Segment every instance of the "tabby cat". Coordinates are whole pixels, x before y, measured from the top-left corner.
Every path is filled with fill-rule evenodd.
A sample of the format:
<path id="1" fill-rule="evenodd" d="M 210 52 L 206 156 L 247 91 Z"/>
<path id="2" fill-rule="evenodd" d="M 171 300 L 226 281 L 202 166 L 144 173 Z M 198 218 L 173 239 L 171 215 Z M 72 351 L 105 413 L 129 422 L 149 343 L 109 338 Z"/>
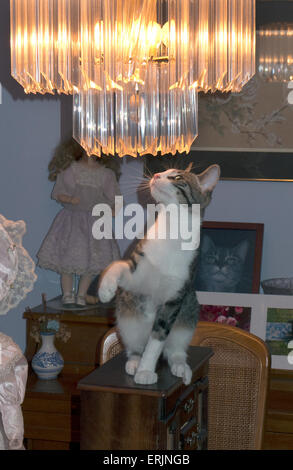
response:
<path id="1" fill-rule="evenodd" d="M 109 302 L 117 292 L 116 305 L 116 315 L 119 332 L 127 353 L 126 372 L 134 377 L 134 381 L 139 384 L 152 384 L 157 382 L 156 365 L 162 352 L 168 362 L 173 375 L 182 378 L 185 384 L 190 384 L 192 372 L 186 361 L 187 356 L 186 352 L 194 331 L 198 319 L 199 307 L 194 284 L 198 257 L 201 224 L 197 221 L 194 250 L 183 250 L 181 239 L 162 239 L 153 236 L 166 214 L 162 208 L 153 226 L 148 231 L 144 239 L 137 244 L 129 259 L 112 263 L 102 274 L 98 294 L 101 302 Z M 213 165 L 199 175 L 192 174 L 190 165 L 186 170 L 171 169 L 154 175 L 150 182 L 150 192 L 155 201 L 164 208 L 170 204 L 183 205 L 186 209 L 186 217 L 193 217 L 192 204 L 200 204 L 201 221 L 205 210 L 211 200 L 212 192 L 219 180 L 220 170 L 219 165 Z"/>
<path id="2" fill-rule="evenodd" d="M 227 247 L 216 244 L 210 236 L 204 235 L 201 242 L 201 250 L 197 282 L 197 289 L 200 290 L 215 292 L 236 292 L 238 286 L 242 280 L 246 258 L 249 250 L 249 242 L 245 239 L 240 242 L 234 247 Z"/>

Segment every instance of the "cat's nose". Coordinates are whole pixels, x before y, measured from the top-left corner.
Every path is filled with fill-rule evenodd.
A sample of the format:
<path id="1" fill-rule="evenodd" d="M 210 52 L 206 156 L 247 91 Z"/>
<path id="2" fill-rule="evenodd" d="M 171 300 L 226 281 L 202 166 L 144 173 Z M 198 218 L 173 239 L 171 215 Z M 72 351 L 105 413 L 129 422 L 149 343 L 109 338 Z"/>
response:
<path id="1" fill-rule="evenodd" d="M 160 173 L 159 175 L 158 173 L 154 175 L 154 179 L 157 180 L 155 179 L 160 179 Z"/>

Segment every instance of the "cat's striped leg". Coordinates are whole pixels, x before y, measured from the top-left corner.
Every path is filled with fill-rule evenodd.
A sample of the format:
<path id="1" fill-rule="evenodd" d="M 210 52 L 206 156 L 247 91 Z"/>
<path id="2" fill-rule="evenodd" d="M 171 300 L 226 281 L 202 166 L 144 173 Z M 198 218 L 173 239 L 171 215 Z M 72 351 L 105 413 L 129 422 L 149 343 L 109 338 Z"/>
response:
<path id="1" fill-rule="evenodd" d="M 181 307 L 180 312 L 174 325 L 165 343 L 163 354 L 167 358 L 171 371 L 174 376 L 182 378 L 183 382 L 187 385 L 190 383 L 192 376 L 192 372 L 186 360 L 187 356 L 187 350 L 194 333 L 198 318 L 200 308 L 196 297 L 196 293 L 194 290 L 190 290 L 184 298 Z"/>
<path id="2" fill-rule="evenodd" d="M 180 309 L 180 299 L 167 302 L 164 306 L 160 307 L 156 315 L 156 319 L 153 326 L 152 331 L 144 351 L 136 373 L 134 379 L 135 382 L 141 384 L 152 384 L 157 382 L 157 375 L 155 371 L 158 360 L 163 350 L 166 339 L 175 321 Z"/>
<path id="3" fill-rule="evenodd" d="M 169 335 L 165 344 L 164 351 L 164 355 L 167 359 L 170 367 L 171 372 L 174 376 L 182 378 L 183 382 L 187 385 L 189 384 L 191 380 L 192 372 L 186 360 L 187 356 L 186 351 L 192 338 L 194 330 L 185 326 L 176 324 L 172 329 Z"/>

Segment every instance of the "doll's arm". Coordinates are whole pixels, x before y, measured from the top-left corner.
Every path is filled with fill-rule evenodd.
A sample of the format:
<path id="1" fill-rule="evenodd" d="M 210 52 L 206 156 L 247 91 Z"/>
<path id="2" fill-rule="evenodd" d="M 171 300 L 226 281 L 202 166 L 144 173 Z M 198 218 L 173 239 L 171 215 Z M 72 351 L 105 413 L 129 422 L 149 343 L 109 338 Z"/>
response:
<path id="1" fill-rule="evenodd" d="M 71 166 L 57 175 L 57 179 L 52 193 L 52 198 L 61 203 L 77 205 L 79 203 L 79 199 L 74 196 L 76 185 L 73 171 Z"/>
<path id="2" fill-rule="evenodd" d="M 64 194 L 59 194 L 55 196 L 55 197 L 58 202 L 70 204 L 75 205 L 79 204 L 80 201 L 79 198 L 68 196 Z"/>

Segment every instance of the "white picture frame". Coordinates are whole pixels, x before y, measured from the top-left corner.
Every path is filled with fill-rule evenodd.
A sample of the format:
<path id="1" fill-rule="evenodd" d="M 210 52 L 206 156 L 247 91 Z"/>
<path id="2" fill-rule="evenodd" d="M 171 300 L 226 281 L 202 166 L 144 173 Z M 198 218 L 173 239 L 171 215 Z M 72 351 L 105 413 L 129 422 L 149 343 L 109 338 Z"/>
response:
<path id="1" fill-rule="evenodd" d="M 200 305 L 212 305 L 236 307 L 251 307 L 251 313 L 250 332 L 265 341 L 266 339 L 267 314 L 268 308 L 276 308 L 293 309 L 293 296 L 266 295 L 264 294 L 247 294 L 197 291 L 197 295 Z M 291 357 L 291 365 L 289 359 L 289 355 L 293 348 L 288 342 L 288 356 L 271 355 L 272 362 L 271 365 L 272 369 L 293 370 L 293 361 Z"/>

